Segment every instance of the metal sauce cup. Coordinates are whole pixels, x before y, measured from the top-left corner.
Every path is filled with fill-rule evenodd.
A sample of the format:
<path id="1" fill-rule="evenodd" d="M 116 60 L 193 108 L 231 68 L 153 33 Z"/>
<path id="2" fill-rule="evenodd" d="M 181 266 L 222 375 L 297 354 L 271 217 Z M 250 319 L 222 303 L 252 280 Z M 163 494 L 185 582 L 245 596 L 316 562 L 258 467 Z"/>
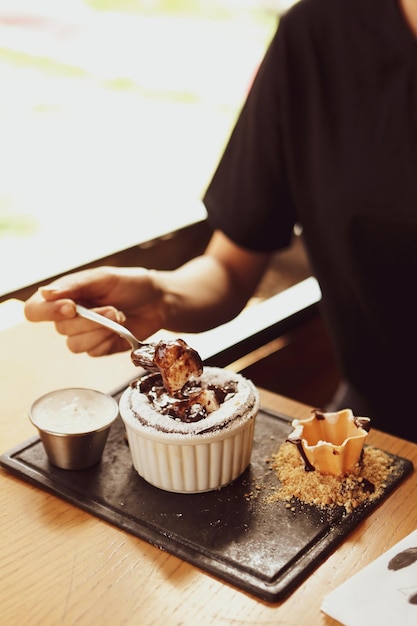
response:
<path id="1" fill-rule="evenodd" d="M 70 470 L 78 470 L 90 467 L 98 463 L 101 459 L 111 426 L 118 415 L 118 404 L 112 397 L 96 390 L 83 388 L 67 388 L 53 391 L 42 396 L 35 401 L 29 410 L 29 419 L 37 429 L 49 461 L 54 465 L 60 468 Z"/>

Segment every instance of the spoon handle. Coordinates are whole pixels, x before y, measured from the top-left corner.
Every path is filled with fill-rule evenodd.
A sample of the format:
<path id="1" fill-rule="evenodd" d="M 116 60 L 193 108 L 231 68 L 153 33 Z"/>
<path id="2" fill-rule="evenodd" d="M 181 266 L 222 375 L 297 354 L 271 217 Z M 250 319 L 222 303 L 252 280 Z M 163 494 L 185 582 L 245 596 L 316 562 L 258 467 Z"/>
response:
<path id="1" fill-rule="evenodd" d="M 134 336 L 130 331 L 120 324 L 96 312 L 77 304 L 76 305 L 76 310 L 78 315 L 89 320 L 97 323 L 115 332 L 128 341 L 132 348 L 132 350 L 135 350 L 142 346 L 142 345 Z"/>

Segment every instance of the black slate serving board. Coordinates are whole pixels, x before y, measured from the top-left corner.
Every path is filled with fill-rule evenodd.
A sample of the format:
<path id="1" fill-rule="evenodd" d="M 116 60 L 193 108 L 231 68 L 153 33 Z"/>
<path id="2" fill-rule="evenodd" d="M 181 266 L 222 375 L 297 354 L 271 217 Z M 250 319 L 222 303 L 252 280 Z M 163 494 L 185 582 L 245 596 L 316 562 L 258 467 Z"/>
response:
<path id="1" fill-rule="evenodd" d="M 291 430 L 291 418 L 261 409 L 256 421 L 254 446 L 250 466 L 240 478 L 220 490 L 199 494 L 174 494 L 157 489 L 142 479 L 133 468 L 120 417 L 112 427 L 101 463 L 87 470 L 75 471 L 61 470 L 49 464 L 39 438 L 30 439 L 0 457 L 0 464 L 14 474 L 60 497 L 89 512 L 263 600 L 276 603 L 294 590 L 308 575 L 413 469 L 412 462 L 392 455 L 394 469 L 381 498 L 344 515 L 341 510 L 324 512 L 313 506 L 300 505 L 294 510 L 288 509 L 283 502 L 271 502 L 269 497 L 278 488 L 277 478 L 267 462 Z"/>

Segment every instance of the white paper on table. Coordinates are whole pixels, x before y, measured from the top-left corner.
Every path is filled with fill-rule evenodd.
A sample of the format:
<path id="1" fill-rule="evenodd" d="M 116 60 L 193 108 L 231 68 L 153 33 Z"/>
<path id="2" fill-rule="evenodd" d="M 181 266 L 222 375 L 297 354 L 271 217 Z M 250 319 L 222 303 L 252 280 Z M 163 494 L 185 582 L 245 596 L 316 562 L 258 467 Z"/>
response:
<path id="1" fill-rule="evenodd" d="M 391 626 L 395 624 L 403 626 L 417 626 L 417 530 L 416 530 L 327 595 L 323 600 L 321 610 L 325 613 L 345 626 L 368 626 L 375 624 L 379 626 Z"/>

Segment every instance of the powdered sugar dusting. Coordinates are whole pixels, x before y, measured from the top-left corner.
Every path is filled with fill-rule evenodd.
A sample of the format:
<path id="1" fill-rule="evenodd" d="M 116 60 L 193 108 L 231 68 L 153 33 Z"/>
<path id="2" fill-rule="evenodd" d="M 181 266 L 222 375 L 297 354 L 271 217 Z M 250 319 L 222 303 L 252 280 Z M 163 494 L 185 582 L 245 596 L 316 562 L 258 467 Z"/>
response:
<path id="1" fill-rule="evenodd" d="M 124 420 L 129 422 L 132 427 L 138 427 L 142 430 L 149 431 L 155 436 L 165 437 L 169 435 L 193 436 L 197 434 L 202 437 L 211 435 L 216 431 L 220 431 L 230 426 L 237 428 L 248 419 L 248 415 L 254 413 L 254 408 L 258 406 L 258 394 L 252 382 L 238 374 L 221 368 L 206 367 L 199 379 L 203 389 L 212 386 L 223 387 L 232 381 L 236 384 L 236 392 L 225 400 L 217 409 L 209 413 L 205 418 L 195 422 L 185 422 L 174 419 L 170 416 L 161 414 L 151 405 L 146 395 L 142 393 L 136 386 L 129 387 L 124 393 L 120 401 L 120 409 Z"/>

